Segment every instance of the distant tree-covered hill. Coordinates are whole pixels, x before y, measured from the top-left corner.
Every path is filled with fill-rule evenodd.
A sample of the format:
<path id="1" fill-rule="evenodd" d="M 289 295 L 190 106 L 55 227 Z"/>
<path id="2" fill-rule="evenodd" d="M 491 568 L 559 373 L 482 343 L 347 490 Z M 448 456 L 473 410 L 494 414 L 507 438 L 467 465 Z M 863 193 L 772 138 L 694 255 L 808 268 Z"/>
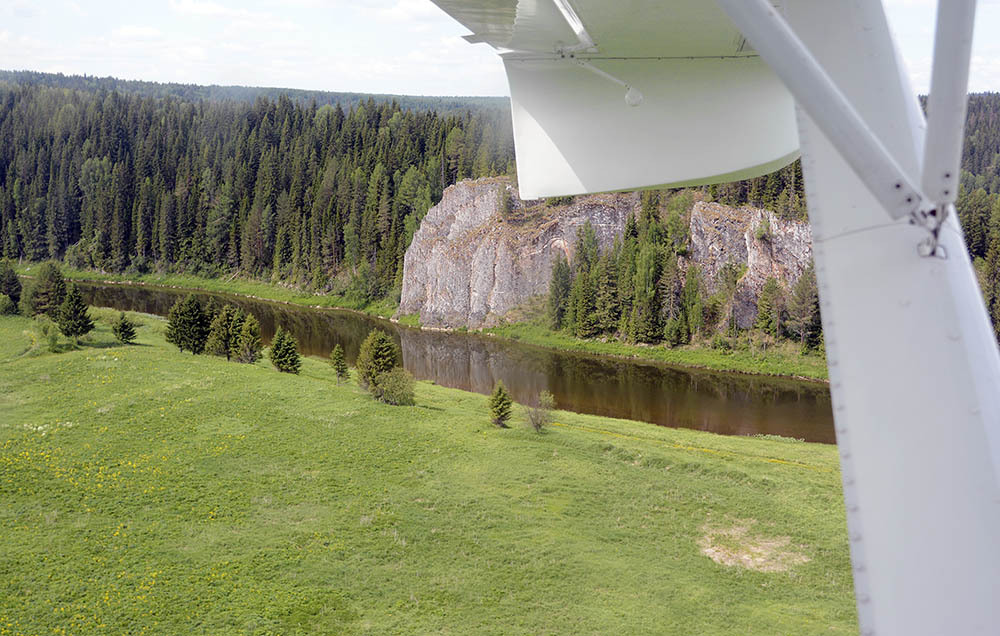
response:
<path id="1" fill-rule="evenodd" d="M 382 96 L 244 87 L 208 87 L 0 70 L 0 255 L 17 260 L 64 259 L 74 265 L 109 271 L 177 271 L 214 275 L 230 273 L 352 294 L 365 303 L 398 291 L 404 251 L 427 208 L 438 201 L 444 188 L 462 178 L 514 173 L 514 152 L 507 98 L 453 98 Z M 1000 93 L 971 95 L 958 214 L 992 314 L 1000 326 Z M 806 214 L 800 164 L 796 162 L 777 172 L 750 180 L 704 187 L 701 197 L 736 205 L 747 203 L 799 218 Z M 664 218 L 662 222 L 683 227 L 683 220 Z"/>
<path id="2" fill-rule="evenodd" d="M 446 115 L 430 110 L 404 109 L 398 102 L 369 100 L 352 107 L 298 103 L 285 96 L 244 101 L 189 100 L 116 91 L 65 89 L 30 83 L 0 86 L 0 251 L 5 257 L 35 261 L 60 257 L 75 265 L 107 271 L 173 270 L 211 275 L 237 271 L 249 276 L 328 290 L 339 283 L 364 302 L 384 296 L 398 286 L 404 252 L 424 212 L 458 179 L 511 172 L 514 161 L 509 109 L 479 108 Z"/>
<path id="3" fill-rule="evenodd" d="M 283 96 L 299 104 L 308 105 L 314 102 L 317 106 L 338 104 L 345 109 L 352 109 L 369 100 L 377 102 L 395 102 L 404 110 L 432 110 L 444 114 L 455 114 L 471 109 L 494 108 L 502 109 L 510 107 L 508 97 L 474 96 L 416 96 L 346 92 L 336 92 L 268 87 L 202 85 L 125 80 L 115 78 L 44 73 L 32 71 L 18 71 L 0 70 L 0 84 L 44 86 L 94 92 L 103 91 L 157 98 L 172 97 L 188 101 L 253 101 L 259 98 L 276 100 Z"/>

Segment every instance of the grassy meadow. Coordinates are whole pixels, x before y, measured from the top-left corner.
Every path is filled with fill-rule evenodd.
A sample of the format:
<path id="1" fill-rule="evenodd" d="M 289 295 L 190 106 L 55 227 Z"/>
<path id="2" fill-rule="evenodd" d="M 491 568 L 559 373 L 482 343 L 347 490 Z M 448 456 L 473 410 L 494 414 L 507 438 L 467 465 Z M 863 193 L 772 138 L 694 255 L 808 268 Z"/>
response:
<path id="1" fill-rule="evenodd" d="M 489 425 L 486 397 L 418 382 L 416 407 L 378 405 L 353 382 L 338 384 L 325 361 L 305 359 L 300 376 L 277 373 L 266 361 L 250 366 L 179 352 L 163 340 L 164 321 L 138 313 L 138 344 L 119 347 L 110 333 L 111 311 L 91 309 L 99 327 L 76 348 L 51 354 L 35 320 L 0 315 L 0 635 L 39 634 L 853 634 L 857 631 L 836 448 L 787 440 L 728 437 L 561 412 L 541 435 L 526 428 L 519 410 L 507 431 Z"/>

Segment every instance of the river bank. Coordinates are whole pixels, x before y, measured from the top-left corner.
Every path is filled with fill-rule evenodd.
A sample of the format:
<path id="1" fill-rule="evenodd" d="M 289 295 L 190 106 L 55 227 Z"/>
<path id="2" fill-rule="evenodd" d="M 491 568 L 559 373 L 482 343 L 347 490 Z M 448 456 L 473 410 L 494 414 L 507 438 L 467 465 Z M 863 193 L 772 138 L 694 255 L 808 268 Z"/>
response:
<path id="1" fill-rule="evenodd" d="M 519 410 L 507 431 L 490 426 L 486 397 L 418 381 L 416 407 L 392 407 L 376 403 L 353 382 L 338 384 L 327 362 L 307 357 L 298 376 L 278 373 L 266 363 L 243 365 L 177 351 L 163 340 L 164 320 L 138 313 L 138 345 L 116 345 L 108 323 L 118 312 L 92 308 L 98 327 L 79 349 L 48 354 L 32 319 L 0 316 L 0 529 L 7 575 L 0 584 L 0 622 L 13 632 L 75 631 L 342 633 L 571 633 L 692 634 L 857 633 L 836 447 L 777 439 L 721 436 L 563 412 L 543 435 L 527 429 Z"/>
<path id="2" fill-rule="evenodd" d="M 484 335 L 512 340 L 548 348 L 663 363 L 682 367 L 819 381 L 826 382 L 828 377 L 825 356 L 819 353 L 802 355 L 794 343 L 782 343 L 763 352 L 754 351 L 747 347 L 720 351 L 703 345 L 690 345 L 673 349 L 660 345 L 632 345 L 614 341 L 582 340 L 527 322 L 480 330 Z M 404 326 L 423 329 L 416 314 L 392 320 L 397 306 L 387 298 L 366 306 L 343 296 L 316 294 L 276 284 L 233 277 L 208 278 L 182 274 L 111 274 L 71 268 L 64 265 L 62 269 L 67 279 L 123 284 L 148 285 L 173 289 L 221 293 L 306 307 L 340 309 L 396 322 Z M 15 266 L 20 274 L 29 276 L 37 264 Z"/>

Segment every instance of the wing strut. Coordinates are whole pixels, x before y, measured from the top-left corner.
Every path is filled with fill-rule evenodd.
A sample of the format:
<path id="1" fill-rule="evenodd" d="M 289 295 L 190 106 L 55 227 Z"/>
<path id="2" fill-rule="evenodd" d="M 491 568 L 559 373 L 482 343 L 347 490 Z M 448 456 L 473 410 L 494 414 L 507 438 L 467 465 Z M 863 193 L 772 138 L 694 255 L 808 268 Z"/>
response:
<path id="1" fill-rule="evenodd" d="M 717 0 L 718 4 L 749 41 L 754 48 L 782 80 L 802 108 L 804 108 L 893 219 L 917 213 L 923 199 L 921 193 L 823 68 L 774 6 L 766 0 Z"/>
<path id="2" fill-rule="evenodd" d="M 923 190 L 936 206 L 941 223 L 945 216 L 953 212 L 959 186 L 961 152 L 966 114 L 968 79 L 976 4 L 976 0 L 939 1 L 938 6 L 931 88 L 928 100 L 928 125 L 924 150 L 921 182 Z M 934 232 L 935 242 L 938 235 Z"/>

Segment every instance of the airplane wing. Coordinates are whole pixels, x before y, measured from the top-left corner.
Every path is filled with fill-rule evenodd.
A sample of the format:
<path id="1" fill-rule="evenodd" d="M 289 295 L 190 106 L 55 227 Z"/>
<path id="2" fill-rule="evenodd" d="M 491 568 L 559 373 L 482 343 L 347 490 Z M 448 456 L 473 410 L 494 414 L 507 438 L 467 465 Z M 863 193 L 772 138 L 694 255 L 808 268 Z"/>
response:
<path id="1" fill-rule="evenodd" d="M 678 186 L 749 178 L 778 170 L 798 157 L 798 140 L 793 101 L 785 87 L 714 4 L 700 0 L 665 3 L 629 0 L 576 0 L 571 5 L 564 0 L 433 0 L 474 33 L 467 40 L 489 43 L 502 55 L 510 87 L 519 184 L 522 196 L 527 198 L 661 186 Z M 625 100 L 628 93 L 641 103 L 631 107 Z"/>
<path id="2" fill-rule="evenodd" d="M 928 129 L 891 36 L 880 0 L 780 0 L 433 0 L 474 32 L 471 40 L 491 43 L 503 58 L 510 85 L 520 188 L 524 197 L 733 180 L 768 172 L 792 160 L 801 146 L 842 472 L 859 622 L 863 635 L 998 634 L 1000 626 L 1000 355 L 954 211 L 975 0 L 940 0 Z"/>

